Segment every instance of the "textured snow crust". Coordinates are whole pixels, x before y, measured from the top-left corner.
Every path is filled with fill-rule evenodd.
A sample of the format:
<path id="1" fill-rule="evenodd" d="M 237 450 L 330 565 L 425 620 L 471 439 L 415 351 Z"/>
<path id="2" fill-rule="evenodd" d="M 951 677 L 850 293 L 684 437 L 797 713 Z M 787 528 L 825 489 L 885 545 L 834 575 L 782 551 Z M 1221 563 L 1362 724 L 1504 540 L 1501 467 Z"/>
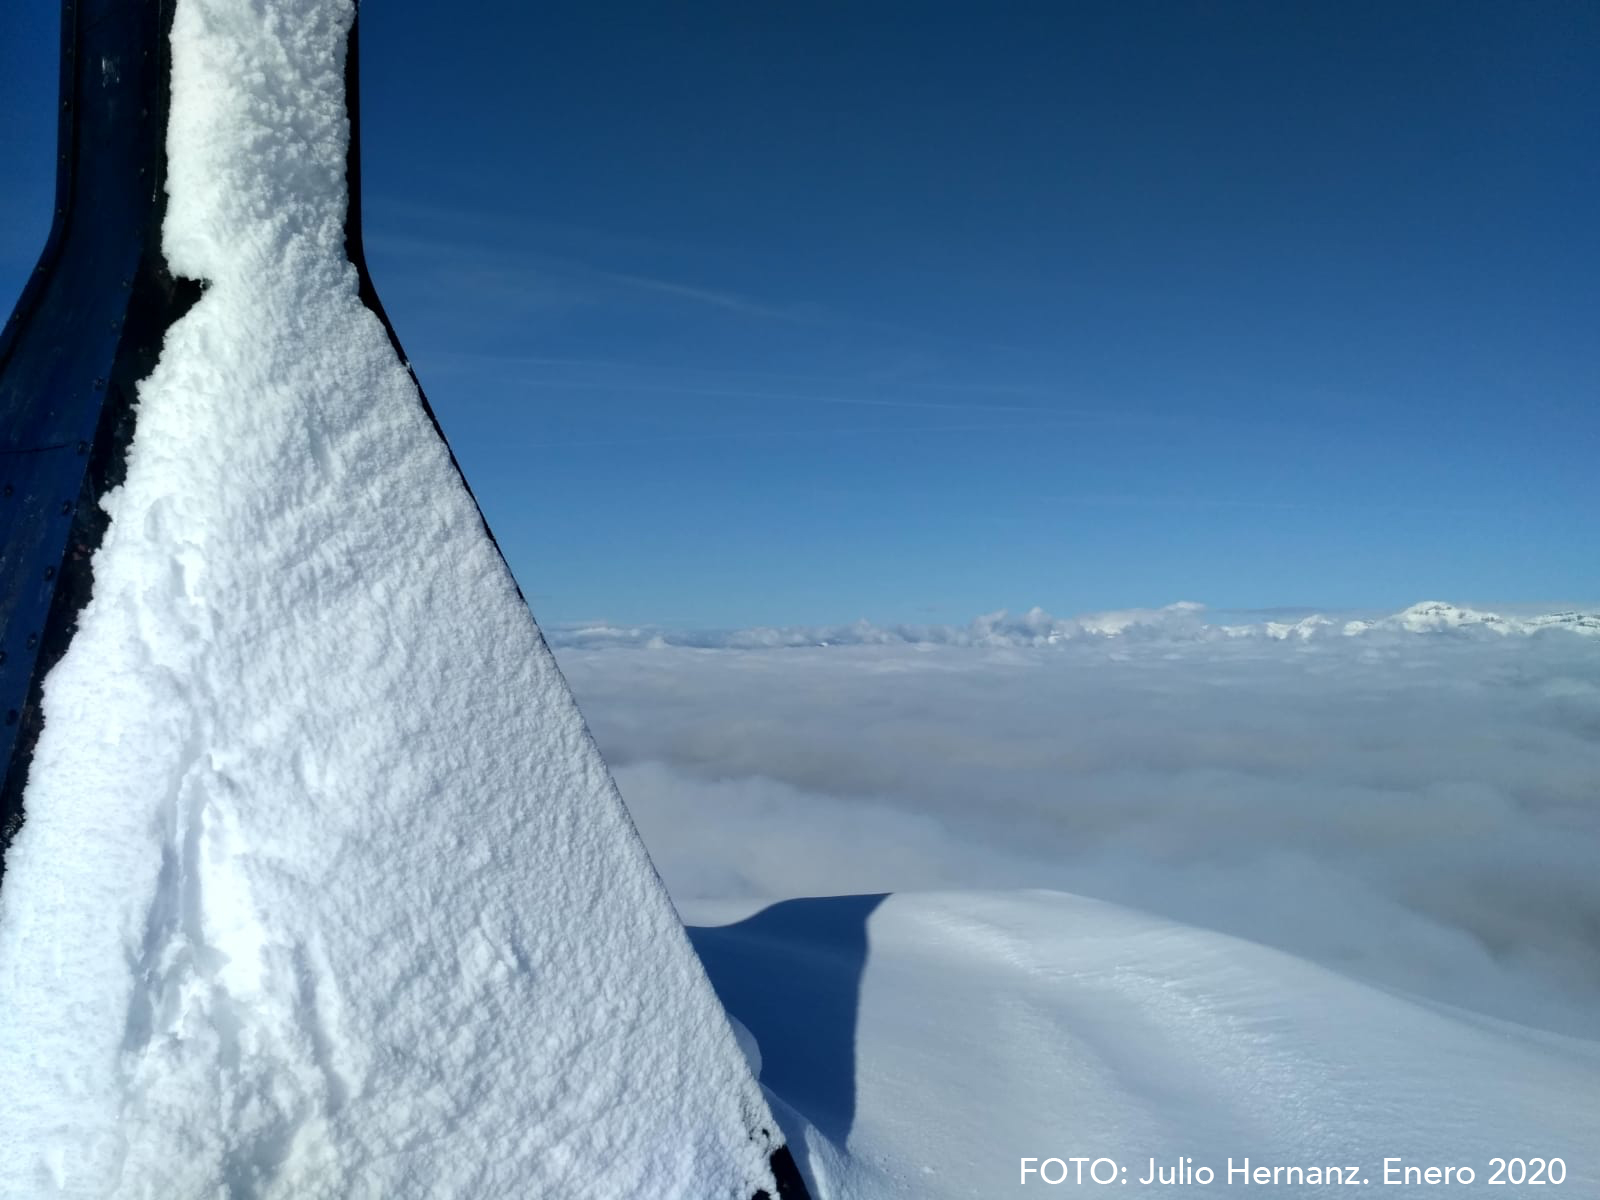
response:
<path id="1" fill-rule="evenodd" d="M 376 317 L 362 306 L 344 248 L 346 126 L 342 67 L 350 0 L 181 0 L 176 14 L 166 250 L 173 273 L 205 282 L 203 299 L 170 331 L 157 369 L 139 388 L 137 429 L 76 638 L 45 686 L 46 717 L 0 902 L 0 1196 L 233 1197 L 633 1197 L 745 1198 L 773 1182 L 753 1132 L 773 1128 L 764 1100 L 542 639 Z"/>

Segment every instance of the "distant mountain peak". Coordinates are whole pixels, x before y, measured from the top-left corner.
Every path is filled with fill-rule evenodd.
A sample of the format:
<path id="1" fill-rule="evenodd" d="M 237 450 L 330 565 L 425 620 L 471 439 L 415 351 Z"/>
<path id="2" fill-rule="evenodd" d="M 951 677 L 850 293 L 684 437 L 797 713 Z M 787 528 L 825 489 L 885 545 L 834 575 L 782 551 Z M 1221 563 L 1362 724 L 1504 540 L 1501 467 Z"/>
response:
<path id="1" fill-rule="evenodd" d="M 621 646 L 656 648 L 675 645 L 714 649 L 766 649 L 908 644 L 1003 648 L 1053 646 L 1066 643 L 1130 639 L 1146 642 L 1257 639 L 1305 642 L 1374 635 L 1419 635 L 1473 637 L 1511 637 L 1570 633 L 1600 637 L 1600 613 L 1572 610 L 1528 617 L 1513 617 L 1438 600 L 1426 600 L 1384 617 L 1347 619 L 1316 612 L 1294 621 L 1264 620 L 1235 624 L 1207 621 L 1205 605 L 1188 600 L 1156 608 L 1120 609 L 1058 618 L 1038 605 L 1018 614 L 1002 609 L 981 615 L 964 625 L 878 625 L 864 619 L 842 625 L 766 627 L 713 631 L 664 630 L 653 626 L 628 627 L 599 622 L 547 631 L 555 644 L 595 648 Z"/>

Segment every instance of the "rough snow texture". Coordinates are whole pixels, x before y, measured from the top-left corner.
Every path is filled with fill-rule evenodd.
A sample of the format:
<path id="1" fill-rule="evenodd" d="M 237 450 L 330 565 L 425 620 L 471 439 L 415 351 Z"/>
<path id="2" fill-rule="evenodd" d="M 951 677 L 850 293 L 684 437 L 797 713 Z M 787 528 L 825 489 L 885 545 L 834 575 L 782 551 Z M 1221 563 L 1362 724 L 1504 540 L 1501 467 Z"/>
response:
<path id="1" fill-rule="evenodd" d="M 772 1127 L 765 1104 L 558 672 L 377 318 L 362 306 L 343 246 L 346 137 L 342 58 L 353 7 L 347 0 L 181 0 L 176 15 L 166 251 L 173 273 L 206 282 L 204 298 L 169 334 L 156 372 L 142 384 L 126 485 L 105 500 L 111 519 L 77 637 L 45 686 L 45 719 L 0 905 L 0 1197 L 386 1197 L 738 1197 L 772 1183 L 753 1131 Z"/>

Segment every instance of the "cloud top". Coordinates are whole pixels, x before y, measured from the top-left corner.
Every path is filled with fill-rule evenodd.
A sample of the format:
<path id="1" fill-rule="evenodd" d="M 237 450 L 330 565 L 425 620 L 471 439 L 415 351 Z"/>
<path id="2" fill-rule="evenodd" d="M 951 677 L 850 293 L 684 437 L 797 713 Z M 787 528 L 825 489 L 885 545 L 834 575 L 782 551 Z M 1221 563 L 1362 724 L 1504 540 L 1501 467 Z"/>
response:
<path id="1" fill-rule="evenodd" d="M 1445 634 L 1460 637 L 1527 637 L 1561 632 L 1600 638 L 1600 613 L 1571 610 L 1526 617 L 1509 616 L 1438 601 L 1425 601 L 1388 616 L 1348 619 L 1317 613 L 1293 621 L 1261 620 L 1233 623 L 1209 619 L 1206 606 L 1188 600 L 1156 608 L 1136 608 L 1057 617 L 1036 606 L 1018 615 L 1002 610 L 976 617 L 966 625 L 926 624 L 875 624 L 864 619 L 840 625 L 757 627 L 735 630 L 677 630 L 654 626 L 628 626 L 599 622 L 550 626 L 545 631 L 554 645 L 591 648 L 616 647 L 658 648 L 677 646 L 711 649 L 767 649 L 805 647 L 911 645 L 997 647 L 1038 647 L 1085 640 L 1111 639 L 1197 641 L 1247 639 L 1297 641 L 1406 634 Z"/>
<path id="2" fill-rule="evenodd" d="M 926 638 L 804 646 L 795 635 L 743 650 L 729 637 L 714 651 L 659 643 L 653 652 L 567 646 L 558 655 L 660 870 L 676 897 L 767 897 L 960 888 L 1053 888 L 1093 896 L 1256 940 L 1404 990 L 1549 1028 L 1600 1033 L 1600 792 L 1600 641 L 1566 632 L 1571 623 L 1471 620 L 1464 610 L 1419 606 L 1345 634 L 1343 622 L 1259 622 L 1248 635 L 1229 634 L 1193 606 L 1061 623 L 1043 614 L 976 622 L 944 646 Z"/>

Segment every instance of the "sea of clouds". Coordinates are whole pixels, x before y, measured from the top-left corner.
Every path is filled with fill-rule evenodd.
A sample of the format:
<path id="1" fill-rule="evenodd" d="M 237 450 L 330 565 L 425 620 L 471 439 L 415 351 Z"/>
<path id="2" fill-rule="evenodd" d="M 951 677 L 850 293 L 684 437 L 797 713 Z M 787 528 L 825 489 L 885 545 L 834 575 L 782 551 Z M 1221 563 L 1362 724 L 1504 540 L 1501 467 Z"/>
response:
<path id="1" fill-rule="evenodd" d="M 668 886 L 676 897 L 774 897 L 949 888 L 1057 888 L 1118 902 L 1265 943 L 1433 1000 L 1552 1029 L 1596 1036 L 1600 1022 L 1600 640 L 1555 628 L 1517 637 L 1452 624 L 1442 632 L 1379 623 L 1355 636 L 1196 636 L 1197 606 L 1185 606 L 1170 637 L 1137 620 L 1115 632 L 1007 644 L 910 638 L 839 645 L 727 635 L 676 646 L 657 637 L 603 640 L 554 636 L 559 658 Z"/>
<path id="2" fill-rule="evenodd" d="M 1511 615 L 1425 600 L 1398 613 L 1332 616 L 1308 610 L 1272 613 L 1279 619 L 1263 619 L 1259 612 L 1242 621 L 1220 620 L 1199 603 L 1184 601 L 1157 608 L 1128 609 L 1059 618 L 1037 607 L 1016 615 L 1003 610 L 982 615 L 965 624 L 875 624 L 864 619 L 837 625 L 765 627 L 730 630 L 703 630 L 619 625 L 603 622 L 559 626 L 546 633 L 558 645 L 595 648 L 606 647 L 751 649 L 843 645 L 1041 646 L 1111 637 L 1158 641 L 1279 640 L 1321 640 L 1334 637 L 1376 637 L 1412 633 L 1446 633 L 1461 637 L 1542 636 L 1557 633 L 1600 637 L 1600 613 L 1579 609 Z"/>

